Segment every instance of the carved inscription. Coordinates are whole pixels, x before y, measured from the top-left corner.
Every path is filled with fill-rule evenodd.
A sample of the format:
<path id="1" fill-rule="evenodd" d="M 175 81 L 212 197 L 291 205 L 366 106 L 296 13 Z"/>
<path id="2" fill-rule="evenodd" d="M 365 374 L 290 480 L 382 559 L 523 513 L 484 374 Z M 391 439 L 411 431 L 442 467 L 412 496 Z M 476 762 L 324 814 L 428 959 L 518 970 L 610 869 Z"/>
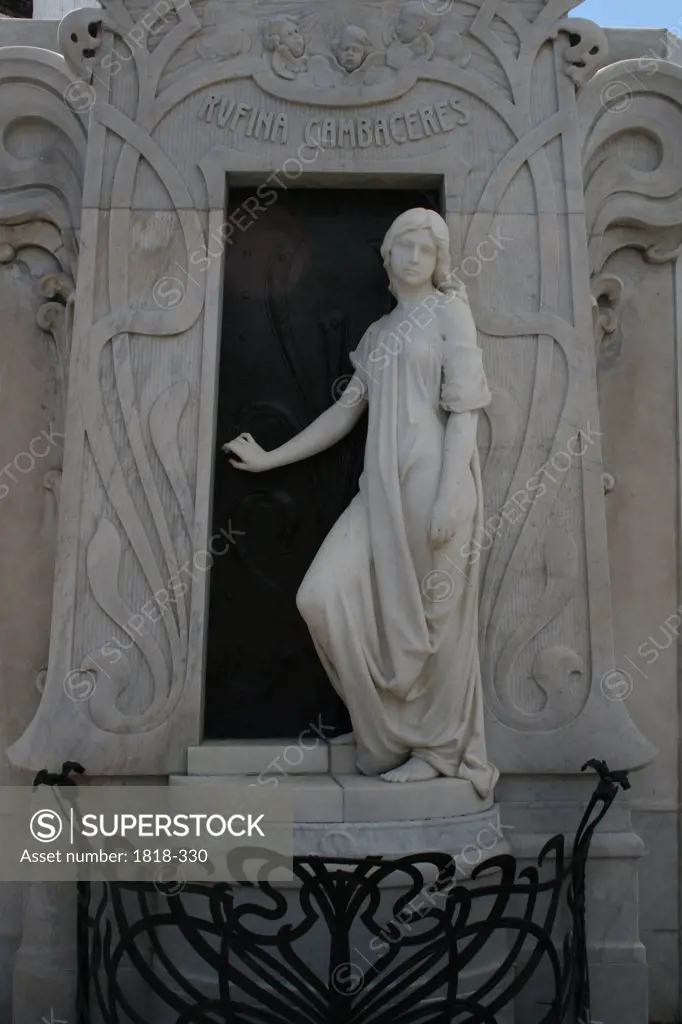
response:
<path id="1" fill-rule="evenodd" d="M 409 110 L 397 112 L 388 117 L 325 118 L 308 120 L 304 130 L 304 140 L 307 144 L 319 141 L 326 148 L 366 148 L 373 145 L 379 147 L 388 146 L 394 143 L 402 144 L 412 141 L 419 141 L 435 135 L 446 133 L 469 122 L 471 114 L 462 107 L 460 99 L 454 96 L 449 100 Z"/>
<path id="2" fill-rule="evenodd" d="M 382 147 L 424 140 L 453 130 L 470 122 L 471 114 L 458 95 L 434 103 L 411 109 L 398 111 L 382 117 L 315 117 L 304 123 L 301 132 L 304 144 L 320 144 L 326 148 L 366 148 L 371 146 Z M 289 115 L 265 110 L 237 101 L 226 94 L 211 93 L 207 95 L 198 113 L 199 119 L 231 132 L 242 132 L 246 137 L 285 145 L 289 140 L 290 126 Z"/>
<path id="3" fill-rule="evenodd" d="M 229 97 L 211 93 L 206 98 L 199 112 L 199 119 L 231 131 L 242 129 L 247 137 L 265 141 L 278 142 L 283 145 L 287 144 L 289 131 L 289 118 L 287 114 L 277 114 L 235 100 Z"/>

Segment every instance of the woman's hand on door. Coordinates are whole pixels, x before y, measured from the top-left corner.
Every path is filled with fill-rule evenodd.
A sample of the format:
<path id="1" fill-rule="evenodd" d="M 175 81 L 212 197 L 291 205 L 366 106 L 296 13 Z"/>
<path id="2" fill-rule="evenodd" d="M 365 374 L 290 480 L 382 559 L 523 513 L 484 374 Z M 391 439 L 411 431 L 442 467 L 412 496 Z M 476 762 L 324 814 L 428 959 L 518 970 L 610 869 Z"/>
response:
<path id="1" fill-rule="evenodd" d="M 234 454 L 237 458 L 229 460 L 233 467 L 249 472 L 262 472 L 272 468 L 270 458 L 271 453 L 264 450 L 253 438 L 251 434 L 245 433 L 222 446 L 222 450 L 227 454 Z"/>

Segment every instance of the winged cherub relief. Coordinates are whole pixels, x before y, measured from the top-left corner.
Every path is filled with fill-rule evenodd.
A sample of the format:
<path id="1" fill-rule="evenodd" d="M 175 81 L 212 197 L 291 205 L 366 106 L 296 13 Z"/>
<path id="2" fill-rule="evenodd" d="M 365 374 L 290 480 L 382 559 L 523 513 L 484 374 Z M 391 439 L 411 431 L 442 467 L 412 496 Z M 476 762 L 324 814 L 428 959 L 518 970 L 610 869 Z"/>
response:
<path id="1" fill-rule="evenodd" d="M 387 64 L 394 69 L 401 69 L 416 61 L 430 61 L 435 58 L 453 59 L 463 66 L 470 60 L 466 45 L 460 34 L 447 16 L 435 14 L 427 9 L 422 0 L 410 0 L 402 6 L 397 17 L 389 27 L 386 42 L 388 47 Z"/>
<path id="2" fill-rule="evenodd" d="M 330 87 L 335 84 L 358 85 L 367 85 L 376 84 L 391 74 L 386 65 L 386 55 L 379 51 L 370 38 L 366 30 L 358 25 L 347 25 L 342 28 L 332 46 L 333 61 L 325 61 L 325 68 L 319 61 L 315 62 L 315 82 L 321 87 Z"/>
<path id="3" fill-rule="evenodd" d="M 272 68 L 274 73 L 281 78 L 293 81 L 297 75 L 308 70 L 307 44 L 296 19 L 290 16 L 278 16 L 270 18 L 263 26 L 263 40 L 266 50 L 272 53 Z"/>
<path id="4" fill-rule="evenodd" d="M 240 26 L 233 23 L 226 24 L 226 8 L 224 3 L 219 0 L 210 0 L 204 10 L 204 30 L 201 34 L 197 43 L 197 50 L 202 59 L 207 60 L 230 59 L 250 51 L 252 44 L 251 38 L 245 26 Z"/>

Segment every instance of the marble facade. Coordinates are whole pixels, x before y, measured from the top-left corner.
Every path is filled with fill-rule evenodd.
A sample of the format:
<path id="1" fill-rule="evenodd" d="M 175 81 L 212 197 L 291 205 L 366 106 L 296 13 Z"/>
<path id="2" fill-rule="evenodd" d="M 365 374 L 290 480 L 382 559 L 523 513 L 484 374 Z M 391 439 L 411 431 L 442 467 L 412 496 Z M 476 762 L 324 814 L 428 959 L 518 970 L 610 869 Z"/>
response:
<path id="1" fill-rule="evenodd" d="M 2 606 L 3 781 L 27 781 L 34 770 L 77 758 L 97 780 L 165 778 L 182 786 L 208 775 L 260 773 L 277 751 L 202 744 L 202 683 L 208 577 L 203 573 L 171 606 L 159 600 L 186 562 L 209 548 L 222 252 L 286 187 L 407 188 L 437 182 L 453 240 L 453 261 L 467 285 L 494 398 L 480 429 L 488 538 L 474 554 L 481 569 L 481 652 L 490 757 L 503 773 L 492 812 L 512 828 L 510 845 L 519 858 L 535 856 L 550 833 L 573 828 L 591 784 L 579 769 L 592 756 L 633 772 L 633 800 L 620 799 L 594 845 L 589 922 L 595 1019 L 609 1023 L 673 1022 L 680 1017 L 678 612 L 679 342 L 682 98 L 682 54 L 662 32 L 605 31 L 582 19 L 566 20 L 572 0 L 425 3 L 426 20 L 408 3 L 340 0 L 324 7 L 304 1 L 123 2 L 67 13 L 64 21 L 0 24 L 0 289 L 6 314 L 0 335 L 1 514 Z M 456 848 L 469 834 L 456 818 L 436 836 L 446 813 L 436 790 L 387 811 L 353 774 L 346 752 L 333 746 L 315 753 L 300 778 L 325 811 L 301 816 L 301 841 L 325 851 L 341 824 L 364 852 L 375 852 L 380 821 L 386 854 L 403 849 L 404 820 L 415 823 L 409 842 Z M 16 1024 L 40 1017 L 29 979 L 43 978 L 68 1018 L 73 952 L 48 941 L 64 893 L 22 894 L 17 887 L 0 902 L 0 1005 L 9 1019 L 13 970 Z M 229 184 L 254 187 L 254 204 L 225 222 Z M 114 661 L 101 654 L 108 643 L 125 639 L 131 650 Z"/>

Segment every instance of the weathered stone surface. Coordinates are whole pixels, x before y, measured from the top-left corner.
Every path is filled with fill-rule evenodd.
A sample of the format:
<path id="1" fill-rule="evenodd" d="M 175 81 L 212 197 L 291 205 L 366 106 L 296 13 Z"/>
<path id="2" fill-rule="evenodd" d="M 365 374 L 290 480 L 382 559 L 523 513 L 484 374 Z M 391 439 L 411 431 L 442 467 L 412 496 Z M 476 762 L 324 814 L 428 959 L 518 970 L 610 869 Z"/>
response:
<path id="1" fill-rule="evenodd" d="M 471 297 L 494 394 L 482 440 L 490 545 L 480 553 L 482 657 L 492 759 L 505 771 L 574 770 L 595 750 L 623 767 L 649 761 L 654 750 L 634 729 L 622 704 L 605 700 L 598 683 L 613 666 L 599 438 L 585 253 L 579 132 L 590 133 L 593 148 L 608 137 L 595 79 L 573 82 L 566 27 L 541 14 L 536 23 L 508 22 L 502 45 L 486 50 L 488 23 L 454 9 L 446 46 L 446 22 L 430 23 L 424 39 L 393 25 L 384 8 L 369 1 L 362 6 L 364 28 L 385 60 L 362 84 L 344 70 L 340 82 L 322 82 L 320 60 L 336 38 L 324 19 L 311 22 L 304 2 L 289 58 L 268 43 L 275 5 L 263 2 L 247 24 L 232 4 L 224 5 L 219 23 L 238 37 L 219 60 L 201 59 L 195 45 L 216 27 L 214 9 L 179 7 L 177 15 L 140 24 L 136 64 L 82 54 L 89 15 L 77 11 L 67 17 L 70 67 L 94 61 L 100 70 L 83 94 L 93 105 L 81 241 L 95 257 L 81 271 L 75 314 L 64 536 L 58 576 L 53 649 L 44 700 L 28 732 L 10 752 L 17 764 L 31 764 L 37 748 L 57 759 L 77 754 L 98 774 L 182 770 L 186 749 L 201 739 L 200 703 L 206 577 L 161 613 L 154 598 L 207 541 L 221 259 L 200 258 L 211 235 L 220 240 L 227 181 L 263 183 L 276 166 L 303 185 L 313 181 L 383 184 L 417 174 L 442 175 L 455 260 L 469 276 Z M 126 429 L 125 458 L 111 431 L 104 395 L 114 388 Z M 84 703 L 64 699 L 64 679 L 92 680 L 94 694 Z M 120 47 L 125 28 L 105 11 L 104 46 Z M 128 634 L 133 651 L 113 661 L 106 644 Z M 558 88 L 530 91 L 532 67 Z M 552 46 L 562 54 L 558 79 L 551 58 Z M 142 403 L 134 394 L 142 373 L 145 381 Z M 248 216 L 225 232 L 248 230 Z M 161 338 L 165 359 L 150 359 Z M 320 132 L 321 147 L 304 145 Z M 520 55 L 512 35 L 525 39 Z"/>
<path id="2" fill-rule="evenodd" d="M 0 342 L 11 354 L 9 393 L 2 382 L 4 466 L 57 414 L 56 390 L 37 413 L 55 369 L 37 349 L 72 350 L 62 512 L 49 667 L 38 712 L 33 676 L 45 665 L 51 553 L 56 477 L 17 476 L 23 487 L 0 501 L 0 517 L 13 500 L 12 527 L 2 535 L 3 575 L 22 596 L 2 595 L 2 689 L 12 764 L 31 771 L 75 755 L 100 776 L 137 778 L 183 771 L 188 747 L 200 745 L 206 573 L 160 616 L 154 597 L 208 545 L 221 276 L 223 237 L 242 237 L 255 213 L 223 228 L 228 183 L 261 189 L 274 168 L 284 186 L 416 186 L 441 178 L 456 264 L 468 286 L 494 398 L 480 435 L 490 536 L 481 551 L 481 648 L 490 758 L 523 787 L 523 830 L 534 837 L 574 821 L 580 799 L 566 801 L 573 773 L 595 753 L 617 767 L 642 767 L 660 746 L 662 758 L 634 779 L 642 832 L 661 844 L 657 867 L 673 892 L 677 830 L 654 820 L 661 813 L 678 820 L 677 643 L 672 641 L 649 672 L 638 649 L 681 605 L 676 578 L 678 438 L 678 326 L 682 77 L 659 35 L 605 33 L 619 64 L 610 67 L 600 32 L 563 23 L 568 3 L 452 4 L 451 18 L 413 34 L 398 4 L 360 3 L 353 6 L 353 33 L 341 34 L 345 6 L 285 5 L 301 16 L 297 30 L 271 24 L 278 3 L 182 5 L 152 21 L 142 0 L 127 4 L 134 28 L 105 9 L 94 59 L 84 55 L 91 14 L 74 12 L 69 62 L 43 48 L 56 46 L 56 25 L 4 23 L 0 87 L 4 147 L 0 153 L 0 222 L 13 232 L 2 268 L 13 298 Z M 611 956 L 595 980 L 595 1017 L 609 1021 L 602 999 L 616 988 L 624 997 L 618 1020 L 642 1024 L 647 1010 L 633 885 L 640 850 L 627 821 L 603 858 L 607 910 L 623 902 L 624 917 L 593 933 Z M 668 968 L 679 924 L 669 906 L 653 904 L 646 919 L 654 976 Z M 17 895 L 12 893 L 3 916 L 5 969 L 18 940 Z M 64 283 L 76 277 L 77 229 L 82 253 L 75 306 Z M 672 1019 L 674 1001 L 668 985 L 654 1006 Z M 114 641 L 133 645 L 125 659 L 109 656 Z M 351 36 L 365 56 L 341 56 Z M 90 118 L 87 170 L 83 170 L 86 119 Z M 601 354 L 598 393 L 593 326 Z M 615 482 L 604 505 L 604 470 Z M 32 608 L 30 623 L 18 613 L 22 599 Z"/>

